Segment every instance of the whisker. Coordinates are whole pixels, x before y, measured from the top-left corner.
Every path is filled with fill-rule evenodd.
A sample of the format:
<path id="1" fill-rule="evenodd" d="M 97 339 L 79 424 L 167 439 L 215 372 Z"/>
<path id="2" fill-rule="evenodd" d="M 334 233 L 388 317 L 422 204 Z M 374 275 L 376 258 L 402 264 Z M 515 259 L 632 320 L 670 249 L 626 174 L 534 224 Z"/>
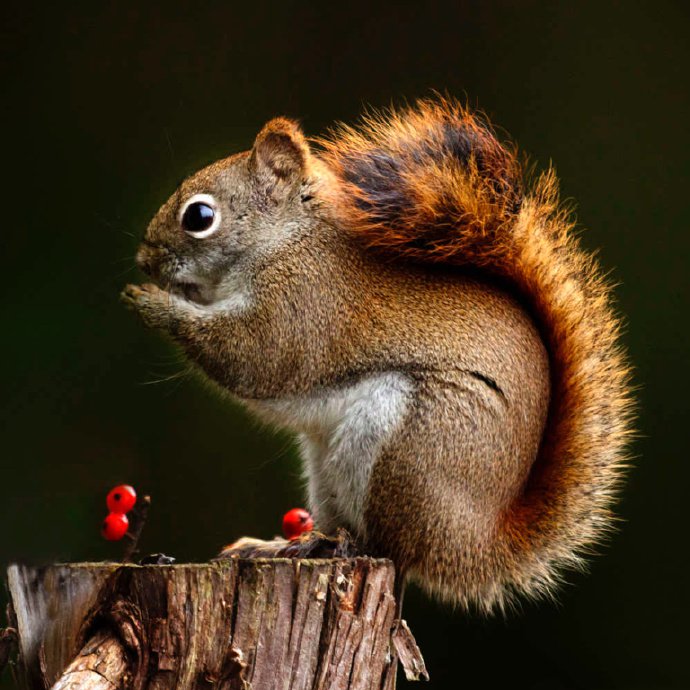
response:
<path id="1" fill-rule="evenodd" d="M 138 239 L 136 235 L 129 231 L 125 230 L 120 227 L 115 225 L 104 217 L 98 213 L 93 214 L 97 221 L 107 228 L 112 231 L 121 233 L 133 239 Z"/>
<path id="2" fill-rule="evenodd" d="M 187 368 L 169 375 L 159 378 L 153 379 L 146 381 L 140 382 L 139 385 L 146 386 L 170 382 L 182 378 L 190 373 L 191 369 Z"/>
<path id="3" fill-rule="evenodd" d="M 166 140 L 168 146 L 168 150 L 170 157 L 170 161 L 173 167 L 176 168 L 176 161 L 170 131 L 167 126 L 163 128 L 163 129 Z"/>
<path id="4" fill-rule="evenodd" d="M 284 443 L 275 453 L 264 460 L 258 463 L 253 466 L 254 470 L 260 470 L 271 464 L 277 463 L 287 457 L 293 446 L 293 442 L 288 439 Z"/>
<path id="5" fill-rule="evenodd" d="M 134 266 L 129 266 L 129 267 L 119 272 L 113 276 L 116 280 L 123 277 L 136 269 L 136 267 Z"/>
<path id="6" fill-rule="evenodd" d="M 186 370 L 179 376 L 173 379 L 173 385 L 166 389 L 167 395 L 171 395 L 176 392 L 183 381 L 189 377 L 184 375 L 189 375 L 190 379 L 193 369 L 191 366 Z"/>

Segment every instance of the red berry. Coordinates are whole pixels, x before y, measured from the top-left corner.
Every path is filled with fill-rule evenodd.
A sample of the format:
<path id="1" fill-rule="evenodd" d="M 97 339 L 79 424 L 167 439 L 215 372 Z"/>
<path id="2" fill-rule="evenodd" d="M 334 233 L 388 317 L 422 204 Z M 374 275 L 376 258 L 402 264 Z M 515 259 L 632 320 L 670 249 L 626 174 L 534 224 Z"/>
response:
<path id="1" fill-rule="evenodd" d="M 110 512 L 103 522 L 101 531 L 102 535 L 106 540 L 115 541 L 122 539 L 127 532 L 129 524 L 128 518 L 122 513 Z"/>
<path id="2" fill-rule="evenodd" d="M 283 531 L 286 538 L 292 540 L 297 538 L 303 533 L 312 531 L 314 527 L 314 522 L 309 512 L 301 508 L 294 508 L 287 512 L 283 518 Z"/>
<path id="3" fill-rule="evenodd" d="M 109 510 L 113 513 L 119 513 L 123 514 L 129 512 L 134 506 L 136 502 L 136 492 L 132 486 L 123 484 L 115 487 L 108 493 L 106 503 Z"/>

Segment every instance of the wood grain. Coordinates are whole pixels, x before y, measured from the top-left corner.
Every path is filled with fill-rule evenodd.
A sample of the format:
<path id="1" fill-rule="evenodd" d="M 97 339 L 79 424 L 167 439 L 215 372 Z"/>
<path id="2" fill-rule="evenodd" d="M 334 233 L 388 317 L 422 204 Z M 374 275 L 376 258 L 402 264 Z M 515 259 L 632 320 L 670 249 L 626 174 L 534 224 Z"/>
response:
<path id="1" fill-rule="evenodd" d="M 401 628 L 395 619 L 394 569 L 389 560 L 357 559 L 235 559 L 202 564 L 159 566 L 93 563 L 55 565 L 43 569 L 12 565 L 8 572 L 9 589 L 17 618 L 19 649 L 18 675 L 27 690 L 113 690 L 117 688 L 265 690 L 377 690 L 394 687 L 397 653 L 391 635 Z"/>

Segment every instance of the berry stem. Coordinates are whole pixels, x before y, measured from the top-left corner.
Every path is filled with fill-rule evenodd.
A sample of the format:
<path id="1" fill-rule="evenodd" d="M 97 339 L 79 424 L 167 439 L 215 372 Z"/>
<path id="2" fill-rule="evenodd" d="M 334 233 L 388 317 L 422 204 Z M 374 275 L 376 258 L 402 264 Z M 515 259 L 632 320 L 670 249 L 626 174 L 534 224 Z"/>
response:
<path id="1" fill-rule="evenodd" d="M 137 503 L 132 511 L 132 528 L 125 536 L 129 541 L 125 549 L 122 560 L 125 563 L 132 562 L 134 556 L 138 551 L 138 543 L 147 518 L 151 502 L 150 496 L 145 495 Z"/>

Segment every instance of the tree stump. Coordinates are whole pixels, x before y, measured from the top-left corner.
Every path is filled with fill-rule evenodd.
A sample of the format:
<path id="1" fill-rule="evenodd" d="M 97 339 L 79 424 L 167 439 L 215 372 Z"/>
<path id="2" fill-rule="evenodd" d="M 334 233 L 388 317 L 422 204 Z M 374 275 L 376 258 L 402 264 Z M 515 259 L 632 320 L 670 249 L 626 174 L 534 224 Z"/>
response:
<path id="1" fill-rule="evenodd" d="M 407 678 L 427 678 L 422 658 L 404 621 L 395 621 L 394 569 L 390 560 L 360 559 L 234 559 L 203 564 L 142 566 L 112 563 L 63 564 L 40 568 L 12 565 L 7 574 L 18 637 L 18 677 L 26 689 L 83 690 L 220 688 L 231 690 L 390 690 L 394 688 L 398 653 L 404 658 Z"/>

